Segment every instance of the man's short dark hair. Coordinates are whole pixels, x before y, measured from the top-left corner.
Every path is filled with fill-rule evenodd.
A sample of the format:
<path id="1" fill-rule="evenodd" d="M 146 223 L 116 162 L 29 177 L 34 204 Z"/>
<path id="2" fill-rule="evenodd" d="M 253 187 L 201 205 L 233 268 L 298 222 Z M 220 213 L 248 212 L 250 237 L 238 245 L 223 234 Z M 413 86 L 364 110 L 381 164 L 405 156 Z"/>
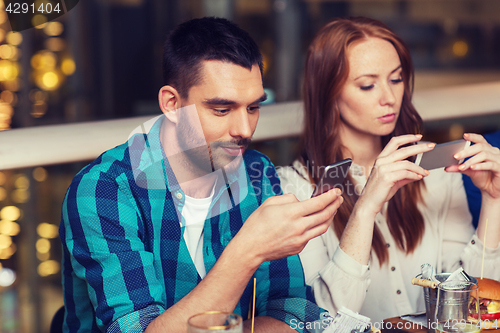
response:
<path id="1" fill-rule="evenodd" d="M 256 63 L 259 67 L 262 74 L 263 67 L 262 56 L 257 45 L 249 34 L 227 19 L 211 17 L 205 17 L 188 21 L 178 26 L 169 36 L 164 44 L 163 65 L 163 72 L 164 84 L 173 86 L 179 93 L 182 98 L 187 98 L 189 89 L 200 82 L 202 61 L 209 60 L 218 60 L 239 65 L 250 70 Z"/>

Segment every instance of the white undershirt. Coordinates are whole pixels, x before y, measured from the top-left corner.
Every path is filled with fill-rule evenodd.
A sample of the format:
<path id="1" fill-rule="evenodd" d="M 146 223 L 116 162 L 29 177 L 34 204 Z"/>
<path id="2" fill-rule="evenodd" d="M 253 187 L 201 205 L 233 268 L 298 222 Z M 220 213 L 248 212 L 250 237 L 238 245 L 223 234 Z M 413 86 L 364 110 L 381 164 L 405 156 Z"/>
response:
<path id="1" fill-rule="evenodd" d="M 182 210 L 182 215 L 185 221 L 184 239 L 191 257 L 194 263 L 198 273 L 203 280 L 206 274 L 203 258 L 203 232 L 204 224 L 214 193 L 213 189 L 209 197 L 200 199 L 187 196 L 185 196 L 185 204 Z"/>

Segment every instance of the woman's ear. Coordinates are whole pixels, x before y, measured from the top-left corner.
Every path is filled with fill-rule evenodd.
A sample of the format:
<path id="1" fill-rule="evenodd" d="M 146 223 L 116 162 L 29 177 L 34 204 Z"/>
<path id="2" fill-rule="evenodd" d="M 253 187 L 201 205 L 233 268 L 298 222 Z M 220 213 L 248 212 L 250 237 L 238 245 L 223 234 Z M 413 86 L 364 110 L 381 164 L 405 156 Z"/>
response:
<path id="1" fill-rule="evenodd" d="M 159 104 L 160 108 L 167 119 L 174 123 L 178 123 L 178 114 L 177 110 L 181 107 L 181 99 L 179 94 L 176 89 L 171 86 L 167 85 L 161 88 L 158 96 Z"/>

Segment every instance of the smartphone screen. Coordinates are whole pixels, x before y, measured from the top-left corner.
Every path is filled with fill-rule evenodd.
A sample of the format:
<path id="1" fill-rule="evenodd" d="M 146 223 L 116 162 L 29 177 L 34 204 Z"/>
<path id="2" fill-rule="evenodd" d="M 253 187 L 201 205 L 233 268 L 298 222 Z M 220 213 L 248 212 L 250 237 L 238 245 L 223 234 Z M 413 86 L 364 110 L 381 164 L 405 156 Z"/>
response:
<path id="1" fill-rule="evenodd" d="M 460 151 L 464 149 L 470 145 L 470 141 L 462 140 L 454 141 L 436 145 L 433 150 L 426 152 L 422 154 L 418 154 L 415 163 L 425 169 L 428 170 L 455 165 L 462 163 L 462 161 L 456 160 L 453 156 Z"/>
<path id="2" fill-rule="evenodd" d="M 327 166 L 323 172 L 317 185 L 311 197 L 314 197 L 323 193 L 327 192 L 327 191 L 336 187 L 341 188 L 344 180 L 353 161 L 349 158 Z"/>

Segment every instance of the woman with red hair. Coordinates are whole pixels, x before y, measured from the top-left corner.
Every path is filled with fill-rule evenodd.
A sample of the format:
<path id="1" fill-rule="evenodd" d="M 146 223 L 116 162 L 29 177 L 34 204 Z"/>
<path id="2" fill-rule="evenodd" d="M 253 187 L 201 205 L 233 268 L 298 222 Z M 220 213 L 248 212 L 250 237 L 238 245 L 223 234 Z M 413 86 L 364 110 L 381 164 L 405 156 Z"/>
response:
<path id="1" fill-rule="evenodd" d="M 500 151 L 488 144 L 480 134 L 464 134 L 464 138 L 476 144 L 459 152 L 456 160 L 472 157 L 462 164 L 429 172 L 411 161 L 413 156 L 434 149 L 434 143 L 421 143 L 422 120 L 411 102 L 414 71 L 409 51 L 404 42 L 383 23 L 367 18 L 335 19 L 319 31 L 308 49 L 304 80 L 305 127 L 302 135 L 300 155 L 291 167 L 278 169 L 284 193 L 294 193 L 300 201 L 309 198 L 323 168 L 332 163 L 348 158 L 354 160 L 351 169 L 343 184 L 343 203 L 325 234 L 310 241 L 300 254 L 307 283 L 312 286 L 318 305 L 330 311 L 335 311 L 344 306 L 368 316 L 375 322 L 389 317 L 425 310 L 421 288 L 410 285 L 411 278 L 419 274 L 421 264 L 430 263 L 439 271 L 451 272 L 461 266 L 472 275 L 479 275 L 486 219 L 489 219 L 485 261 L 485 276 L 499 279 L 500 273 Z M 483 205 L 477 233 L 473 228 L 460 173 L 468 174 L 482 193 Z"/>

